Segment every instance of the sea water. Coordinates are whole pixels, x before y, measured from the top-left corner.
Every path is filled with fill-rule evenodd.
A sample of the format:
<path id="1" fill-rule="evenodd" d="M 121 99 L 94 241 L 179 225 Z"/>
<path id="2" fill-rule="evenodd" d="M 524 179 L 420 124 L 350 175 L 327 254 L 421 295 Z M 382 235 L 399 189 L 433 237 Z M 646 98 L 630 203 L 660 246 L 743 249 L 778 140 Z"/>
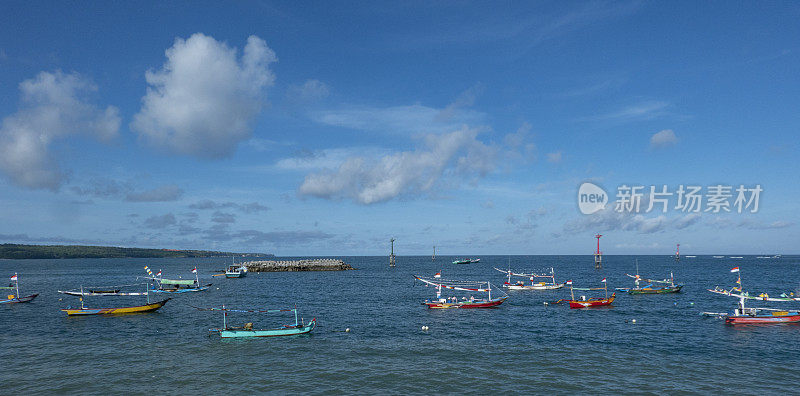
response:
<path id="1" fill-rule="evenodd" d="M 399 394 L 517 392 L 534 393 L 661 393 L 698 392 L 793 393 L 800 378 L 800 324 L 732 326 L 717 318 L 700 316 L 701 311 L 727 312 L 736 306 L 736 299 L 707 292 L 709 288 L 734 285 L 736 277 L 729 269 L 739 266 L 745 290 L 775 295 L 800 289 L 800 257 L 724 259 L 701 256 L 676 261 L 670 256 L 604 256 L 603 269 L 595 270 L 592 256 L 480 256 L 480 263 L 452 265 L 453 257 L 399 257 L 395 269 L 388 266 L 388 257 L 340 257 L 356 271 L 253 273 L 239 280 L 211 276 L 228 265 L 230 259 L 126 259 L 0 260 L 0 275 L 9 277 L 18 271 L 22 295 L 41 293 L 32 303 L 0 306 L 0 394 L 69 393 L 77 394 L 230 393 L 234 392 Z M 576 287 L 601 287 L 600 279 L 607 278 L 609 289 L 631 286 L 637 260 L 640 275 L 661 280 L 673 272 L 677 283 L 686 285 L 679 294 L 629 296 L 619 292 L 612 308 L 579 309 L 545 303 L 570 296 L 568 288 L 554 291 L 509 291 L 509 300 L 494 310 L 429 310 L 419 303 L 435 296 L 435 289 L 414 281 L 413 275 L 431 276 L 441 270 L 443 278 L 488 281 L 501 286 L 506 277 L 492 267 L 544 271 L 554 267 L 558 283 L 571 279 Z M 162 309 L 154 313 L 106 317 L 68 317 L 58 309 L 80 305 L 78 298 L 60 294 L 56 290 L 121 285 L 128 291 L 141 291 L 145 265 L 169 278 L 192 278 L 191 269 L 197 266 L 201 283 L 214 283 L 207 292 L 151 295 L 151 301 L 173 297 Z M 303 322 L 316 317 L 318 326 L 310 335 L 261 339 L 221 339 L 208 329 L 222 326 L 222 313 L 195 309 L 224 306 L 236 309 L 298 308 Z M 231 313 L 228 318 L 233 325 L 252 321 L 256 328 L 271 328 L 295 322 L 292 314 Z M 147 301 L 142 297 L 85 297 L 87 307 L 138 306 Z M 800 308 L 800 303 L 765 303 L 753 301 L 748 305 L 778 308 Z M 593 298 L 601 292 L 575 292 Z"/>

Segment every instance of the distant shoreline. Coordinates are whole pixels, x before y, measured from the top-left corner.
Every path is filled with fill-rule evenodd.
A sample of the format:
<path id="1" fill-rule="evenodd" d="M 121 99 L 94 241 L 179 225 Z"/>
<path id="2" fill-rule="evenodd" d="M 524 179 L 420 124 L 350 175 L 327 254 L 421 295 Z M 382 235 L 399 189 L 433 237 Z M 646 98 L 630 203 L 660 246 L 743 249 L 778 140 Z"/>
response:
<path id="1" fill-rule="evenodd" d="M 275 257 L 271 254 L 257 253 L 243 253 L 195 250 L 161 249 L 129 248 L 105 246 L 61 245 L 36 245 L 14 244 L 0 244 L 0 259 L 62 259 L 85 258 L 196 258 L 219 257 Z"/>

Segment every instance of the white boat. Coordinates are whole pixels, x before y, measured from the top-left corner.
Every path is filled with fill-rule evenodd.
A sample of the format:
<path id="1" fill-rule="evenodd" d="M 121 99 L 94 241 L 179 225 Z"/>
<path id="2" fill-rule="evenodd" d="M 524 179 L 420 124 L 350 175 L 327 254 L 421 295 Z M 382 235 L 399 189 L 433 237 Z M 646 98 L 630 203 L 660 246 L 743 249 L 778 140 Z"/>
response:
<path id="1" fill-rule="evenodd" d="M 509 269 L 507 270 L 503 270 L 495 267 L 494 269 L 500 272 L 507 274 L 508 279 L 502 286 L 510 290 L 550 290 L 559 289 L 564 287 L 564 283 L 556 283 L 554 279 L 554 270 L 552 267 L 549 274 L 523 273 L 515 273 Z M 529 278 L 531 284 L 526 284 L 522 281 L 518 281 L 514 283 L 511 282 L 511 277 L 513 276 Z M 551 282 L 537 282 L 535 278 L 550 278 Z"/>

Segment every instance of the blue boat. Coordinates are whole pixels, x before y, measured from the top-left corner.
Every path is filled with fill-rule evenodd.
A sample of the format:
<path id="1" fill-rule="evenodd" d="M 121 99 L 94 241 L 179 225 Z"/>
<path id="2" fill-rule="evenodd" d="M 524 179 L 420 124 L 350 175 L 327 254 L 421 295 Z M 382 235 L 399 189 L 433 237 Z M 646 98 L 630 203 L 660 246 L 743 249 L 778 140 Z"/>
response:
<path id="1" fill-rule="evenodd" d="M 221 338 L 237 338 L 260 337 L 294 336 L 310 333 L 316 326 L 316 317 L 306 324 L 299 319 L 297 309 L 257 310 L 245 310 L 231 309 L 223 307 L 221 308 L 196 308 L 200 310 L 215 311 L 223 311 L 223 328 L 217 329 L 209 329 L 209 331 L 219 333 Z M 227 316 L 229 312 L 256 313 L 271 313 L 294 312 L 294 324 L 289 324 L 273 329 L 254 329 L 252 323 L 247 323 L 242 326 L 228 326 Z"/>
<path id="2" fill-rule="evenodd" d="M 231 265 L 226 269 L 225 274 L 226 278 L 241 278 L 246 276 L 248 271 L 245 265 L 236 266 L 238 265 Z"/>

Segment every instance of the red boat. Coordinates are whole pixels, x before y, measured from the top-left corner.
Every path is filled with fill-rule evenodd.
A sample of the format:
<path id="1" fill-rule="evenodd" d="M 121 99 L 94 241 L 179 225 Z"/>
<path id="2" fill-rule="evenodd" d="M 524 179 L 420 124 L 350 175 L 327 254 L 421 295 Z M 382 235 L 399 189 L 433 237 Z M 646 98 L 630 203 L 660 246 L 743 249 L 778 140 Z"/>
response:
<path id="1" fill-rule="evenodd" d="M 500 291 L 503 295 L 499 297 L 492 298 L 492 285 L 488 282 L 460 281 L 454 280 L 428 279 L 416 276 L 416 279 L 426 284 L 434 286 L 437 288 L 436 300 L 427 300 L 421 304 L 431 309 L 453 309 L 462 308 L 466 309 L 475 308 L 493 308 L 503 303 L 508 297 L 504 292 Z M 460 299 L 456 297 L 442 298 L 442 288 L 462 291 L 488 293 L 487 298 L 463 297 Z"/>
<path id="2" fill-rule="evenodd" d="M 800 322 L 800 312 L 796 311 L 791 311 L 763 308 L 746 308 L 744 305 L 745 298 L 741 297 L 738 306 L 732 313 L 725 316 L 726 323 L 731 324 L 762 324 L 791 323 Z"/>
<path id="3" fill-rule="evenodd" d="M 584 308 L 604 306 L 608 306 L 612 304 L 615 298 L 615 293 L 612 293 L 612 296 L 608 298 L 593 298 L 585 300 L 568 300 L 570 308 Z"/>

